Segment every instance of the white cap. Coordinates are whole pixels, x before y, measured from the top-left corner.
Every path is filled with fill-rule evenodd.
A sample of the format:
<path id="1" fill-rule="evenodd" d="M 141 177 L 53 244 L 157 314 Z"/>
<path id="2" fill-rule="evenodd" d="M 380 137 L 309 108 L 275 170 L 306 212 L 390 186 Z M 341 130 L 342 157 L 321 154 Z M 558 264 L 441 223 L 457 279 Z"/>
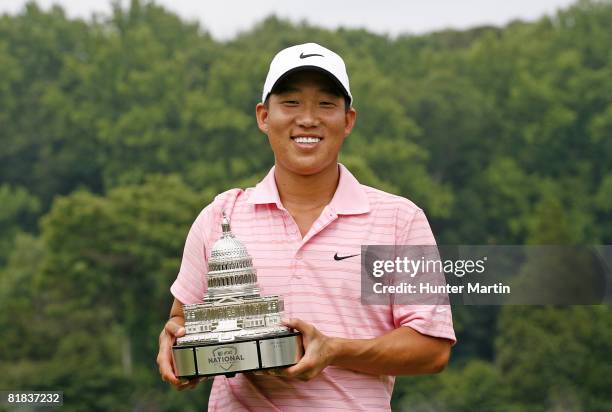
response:
<path id="1" fill-rule="evenodd" d="M 270 66 L 264 86 L 262 96 L 262 103 L 266 99 L 276 83 L 289 74 L 299 69 L 310 68 L 326 72 L 343 90 L 349 98 L 349 106 L 352 106 L 352 96 L 350 92 L 349 81 L 344 61 L 339 55 L 330 50 L 315 43 L 308 43 L 289 47 L 280 51 L 273 59 Z"/>

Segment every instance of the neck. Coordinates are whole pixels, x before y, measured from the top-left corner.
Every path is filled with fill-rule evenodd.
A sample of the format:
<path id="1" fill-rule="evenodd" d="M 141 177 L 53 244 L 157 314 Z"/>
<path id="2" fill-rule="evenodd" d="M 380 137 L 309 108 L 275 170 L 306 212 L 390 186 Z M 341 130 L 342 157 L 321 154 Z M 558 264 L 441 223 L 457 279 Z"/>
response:
<path id="1" fill-rule="evenodd" d="M 337 187 L 339 178 L 339 167 L 336 161 L 333 164 L 321 171 L 315 174 L 307 176 L 296 174 L 281 167 L 275 167 L 275 178 L 281 202 L 288 210 L 309 210 L 321 208 L 328 204 L 332 199 Z"/>

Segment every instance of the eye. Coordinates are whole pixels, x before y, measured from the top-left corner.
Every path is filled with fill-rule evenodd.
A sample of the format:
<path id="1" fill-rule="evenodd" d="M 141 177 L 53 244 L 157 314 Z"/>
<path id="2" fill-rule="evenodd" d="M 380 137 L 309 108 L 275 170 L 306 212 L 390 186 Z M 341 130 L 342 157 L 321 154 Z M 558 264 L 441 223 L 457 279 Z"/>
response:
<path id="1" fill-rule="evenodd" d="M 335 107 L 335 104 L 333 102 L 327 101 L 321 101 L 320 104 L 320 106 L 325 107 Z"/>
<path id="2" fill-rule="evenodd" d="M 298 101 L 294 100 L 286 100 L 282 101 L 282 104 L 286 106 L 296 106 L 300 103 Z"/>

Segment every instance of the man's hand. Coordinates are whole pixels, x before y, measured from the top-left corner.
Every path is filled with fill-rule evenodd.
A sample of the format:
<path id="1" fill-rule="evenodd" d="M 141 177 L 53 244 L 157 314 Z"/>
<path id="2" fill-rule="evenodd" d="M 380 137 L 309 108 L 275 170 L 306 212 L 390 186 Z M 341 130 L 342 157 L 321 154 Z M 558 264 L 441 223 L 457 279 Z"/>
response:
<path id="1" fill-rule="evenodd" d="M 177 338 L 185 335 L 184 320 L 181 316 L 174 316 L 166 322 L 164 329 L 161 331 L 159 339 L 159 350 L 157 358 L 157 363 L 162 380 L 170 383 L 178 390 L 192 389 L 196 387 L 198 383 L 207 379 L 206 377 L 187 379 L 178 379 L 175 375 L 172 354 L 172 348 Z"/>
<path id="2" fill-rule="evenodd" d="M 296 365 L 286 368 L 279 368 L 263 371 L 264 374 L 296 378 L 307 381 L 317 376 L 325 368 L 330 365 L 368 374 L 393 376 L 437 373 L 444 369 L 448 362 L 452 342 L 448 339 L 434 337 L 422 334 L 408 326 L 399 327 L 383 335 L 368 339 L 349 339 L 325 336 L 312 325 L 298 319 L 282 321 L 284 325 L 299 330 L 303 334 L 304 355 Z"/>
<path id="3" fill-rule="evenodd" d="M 320 374 L 322 370 L 332 363 L 334 356 L 334 339 L 323 334 L 312 325 L 299 319 L 282 320 L 284 325 L 291 328 L 296 329 L 302 333 L 303 344 L 304 348 L 304 354 L 297 364 L 287 368 L 280 369 L 276 369 L 271 373 L 278 376 L 283 376 L 308 381 Z"/>

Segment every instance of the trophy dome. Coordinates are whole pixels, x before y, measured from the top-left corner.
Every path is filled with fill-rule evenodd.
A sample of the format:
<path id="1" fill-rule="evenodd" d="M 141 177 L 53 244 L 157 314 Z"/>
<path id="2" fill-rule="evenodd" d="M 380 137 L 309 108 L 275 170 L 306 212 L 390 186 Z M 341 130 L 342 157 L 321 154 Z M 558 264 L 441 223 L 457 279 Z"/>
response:
<path id="1" fill-rule="evenodd" d="M 222 235 L 220 239 L 215 242 L 212 248 L 210 258 L 208 263 L 209 269 L 208 275 L 210 276 L 227 271 L 232 271 L 238 269 L 252 269 L 252 259 L 243 243 L 236 238 L 231 231 L 230 223 L 225 213 L 223 213 L 222 228 Z"/>
<path id="2" fill-rule="evenodd" d="M 253 266 L 252 258 L 249 254 L 244 244 L 235 237 L 231 230 L 229 218 L 223 211 L 222 225 L 222 235 L 213 245 L 208 263 L 208 298 L 239 295 L 243 294 L 252 295 L 258 295 L 257 281 L 256 272 Z"/>

